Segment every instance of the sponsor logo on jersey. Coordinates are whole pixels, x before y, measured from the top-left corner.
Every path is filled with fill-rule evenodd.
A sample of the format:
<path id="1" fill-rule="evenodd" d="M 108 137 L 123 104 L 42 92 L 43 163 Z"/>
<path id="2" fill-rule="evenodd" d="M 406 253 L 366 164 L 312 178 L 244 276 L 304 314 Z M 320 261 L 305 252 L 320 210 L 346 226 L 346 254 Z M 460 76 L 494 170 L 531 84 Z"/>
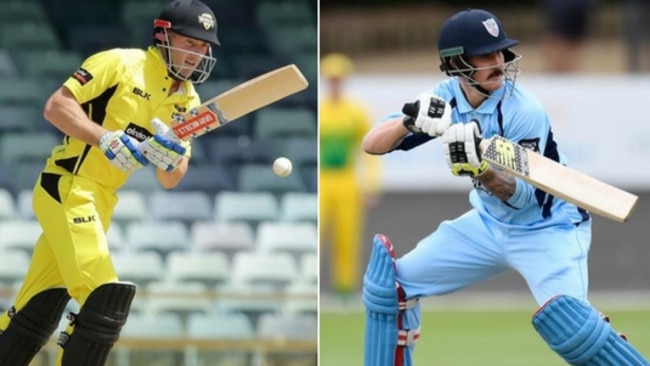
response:
<path id="1" fill-rule="evenodd" d="M 94 222 L 96 221 L 95 215 L 89 215 L 91 216 L 78 217 L 74 217 L 73 219 L 73 223 L 76 224 L 81 224 L 85 223 Z"/>
<path id="2" fill-rule="evenodd" d="M 535 152 L 539 153 L 539 143 L 540 139 L 539 138 L 535 138 L 533 139 L 528 139 L 520 140 L 519 143 L 522 147 L 529 149 Z"/>
<path id="3" fill-rule="evenodd" d="M 73 78 L 79 82 L 82 86 L 86 84 L 92 80 L 93 79 L 93 75 L 89 72 L 83 68 L 79 67 L 72 75 L 72 79 Z"/>
<path id="4" fill-rule="evenodd" d="M 125 133 L 130 136 L 141 142 L 147 139 L 153 135 L 147 130 L 142 127 L 135 124 L 135 123 L 131 122 L 131 124 L 130 122 L 125 130 Z"/>
<path id="5" fill-rule="evenodd" d="M 151 94 L 147 92 L 143 91 L 143 90 L 137 87 L 134 87 L 132 91 L 132 93 L 141 97 L 147 100 L 150 100 Z"/>

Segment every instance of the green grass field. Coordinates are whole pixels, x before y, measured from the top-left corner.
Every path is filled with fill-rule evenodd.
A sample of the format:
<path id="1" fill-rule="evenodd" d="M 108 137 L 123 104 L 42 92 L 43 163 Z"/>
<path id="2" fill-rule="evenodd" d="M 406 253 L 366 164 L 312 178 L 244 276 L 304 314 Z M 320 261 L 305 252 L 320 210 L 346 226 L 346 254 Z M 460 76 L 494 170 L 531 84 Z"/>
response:
<path id="1" fill-rule="evenodd" d="M 531 325 L 531 311 L 473 311 L 430 310 L 422 313 L 422 335 L 416 347 L 414 358 L 415 365 L 524 366 L 554 366 L 566 365 L 561 358 L 551 351 Z M 363 312 L 337 313 L 321 311 L 320 318 L 320 366 L 362 365 L 363 359 L 364 316 Z M 616 330 L 627 334 L 631 343 L 647 357 L 650 357 L 650 310 L 639 311 L 623 310 L 621 311 L 607 311 Z"/>

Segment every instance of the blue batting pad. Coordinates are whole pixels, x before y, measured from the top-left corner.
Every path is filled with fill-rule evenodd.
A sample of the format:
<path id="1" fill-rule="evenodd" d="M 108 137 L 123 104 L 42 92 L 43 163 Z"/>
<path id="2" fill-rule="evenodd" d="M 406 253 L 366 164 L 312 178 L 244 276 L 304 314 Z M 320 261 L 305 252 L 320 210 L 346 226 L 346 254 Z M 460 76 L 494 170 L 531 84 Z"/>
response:
<path id="1" fill-rule="evenodd" d="M 365 344 L 364 366 L 411 366 L 413 345 L 419 336 L 420 310 L 418 301 L 407 302 L 403 299 L 404 293 L 396 281 L 394 264 L 395 256 L 392 245 L 388 239 L 382 235 L 376 235 L 373 241 L 373 246 L 367 270 L 364 276 L 362 298 L 366 308 L 366 321 Z"/>
<path id="2" fill-rule="evenodd" d="M 650 366 L 647 360 L 629 343 L 613 330 L 610 324 L 602 318 L 599 312 L 588 304 L 572 297 L 565 295 L 561 295 L 552 299 L 539 309 L 533 317 L 533 325 L 550 347 L 562 357 L 571 365 L 590 366 Z"/>

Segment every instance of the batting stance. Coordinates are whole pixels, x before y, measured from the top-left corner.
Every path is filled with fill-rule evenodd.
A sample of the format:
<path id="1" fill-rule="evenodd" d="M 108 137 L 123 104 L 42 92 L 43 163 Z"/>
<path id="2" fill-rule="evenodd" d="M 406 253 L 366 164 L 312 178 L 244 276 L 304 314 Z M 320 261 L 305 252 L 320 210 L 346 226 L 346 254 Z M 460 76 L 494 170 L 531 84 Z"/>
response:
<path id="1" fill-rule="evenodd" d="M 469 197 L 472 209 L 459 217 L 442 222 L 434 232 L 420 241 L 410 252 L 397 260 L 389 238 L 382 235 L 375 236 L 368 268 L 364 277 L 363 300 L 367 310 L 365 345 L 365 366 L 411 366 L 414 346 L 420 335 L 420 318 L 419 297 L 448 294 L 515 269 L 524 278 L 540 307 L 533 317 L 533 325 L 549 346 L 570 364 L 597 366 L 650 365 L 638 351 L 614 330 L 601 314 L 589 304 L 587 259 L 591 240 L 591 219 L 588 212 L 552 196 L 482 161 L 478 146 L 480 139 L 500 135 L 562 163 L 566 162 L 554 139 L 549 119 L 541 103 L 532 95 L 515 83 L 520 56 L 511 50 L 518 42 L 507 37 L 498 18 L 485 10 L 469 9 L 453 15 L 442 26 L 438 44 L 442 70 L 449 77 L 404 106 L 403 111 L 388 116 L 365 136 L 362 149 L 371 154 L 381 154 L 397 150 L 407 151 L 436 137 L 440 137 L 445 159 L 453 175 L 471 178 L 474 187 Z"/>
<path id="2" fill-rule="evenodd" d="M 113 49 L 90 56 L 72 76 L 47 101 L 44 113 L 46 118 L 65 134 L 62 144 L 55 147 L 36 183 L 33 193 L 33 209 L 44 231 L 34 247 L 31 265 L 12 307 L 0 317 L 0 365 L 26 366 L 52 335 L 70 298 L 75 299 L 80 306 L 79 314 L 69 314 L 70 324 L 59 338 L 60 349 L 56 365 L 71 366 L 103 366 L 126 321 L 135 291 L 134 284 L 120 282 L 109 253 L 106 236 L 117 199 L 116 190 L 123 185 L 131 173 L 150 164 L 156 167 L 158 182 L 165 188 L 175 187 L 187 172 L 190 146 L 173 137 L 164 121 L 170 121 L 173 115 L 199 105 L 200 101 L 193 84 L 202 82 L 208 77 L 216 61 L 211 52 L 211 45 L 218 45 L 215 14 L 199 0 L 176 0 L 169 4 L 154 22 L 154 45 L 145 50 L 133 49 Z"/>

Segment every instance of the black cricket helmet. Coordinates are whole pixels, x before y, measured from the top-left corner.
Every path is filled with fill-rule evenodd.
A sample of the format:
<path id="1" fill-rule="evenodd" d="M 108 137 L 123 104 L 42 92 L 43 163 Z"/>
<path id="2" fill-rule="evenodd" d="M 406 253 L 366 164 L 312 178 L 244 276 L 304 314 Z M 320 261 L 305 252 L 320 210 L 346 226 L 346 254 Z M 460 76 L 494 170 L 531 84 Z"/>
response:
<path id="1" fill-rule="evenodd" d="M 212 46 L 220 46 L 217 34 L 217 21 L 214 12 L 205 4 L 198 0 L 174 0 L 163 9 L 158 18 L 154 20 L 154 43 L 166 56 L 167 67 L 172 77 L 181 80 L 187 80 L 193 83 L 198 84 L 206 80 L 216 63 L 216 58 L 212 56 Z M 193 72 L 187 76 L 183 76 L 185 65 L 173 65 L 171 54 L 172 50 L 183 52 L 191 55 L 192 52 L 179 49 L 170 46 L 168 30 L 180 35 L 207 42 L 211 45 Z"/>

